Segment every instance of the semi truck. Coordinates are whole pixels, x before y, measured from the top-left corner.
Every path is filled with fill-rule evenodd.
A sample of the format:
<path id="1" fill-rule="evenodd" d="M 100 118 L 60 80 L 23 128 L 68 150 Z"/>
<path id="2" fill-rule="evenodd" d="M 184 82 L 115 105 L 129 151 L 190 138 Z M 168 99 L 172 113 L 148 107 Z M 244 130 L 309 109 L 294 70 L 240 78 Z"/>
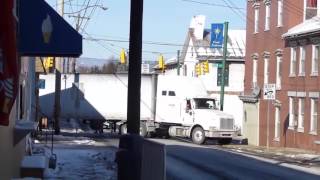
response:
<path id="1" fill-rule="evenodd" d="M 234 125 L 234 119 L 232 115 L 220 111 L 217 105 L 217 100 L 209 96 L 201 80 L 195 77 L 191 77 L 168 75 L 144 74 L 141 79 L 140 126 L 140 134 L 143 136 L 152 135 L 191 138 L 194 143 L 199 144 L 204 143 L 207 138 L 213 138 L 217 139 L 219 143 L 224 144 L 230 143 L 233 137 L 237 136 L 238 130 Z M 61 110 L 60 114 L 61 118 L 70 118 L 94 120 L 100 119 L 117 125 L 120 134 L 125 134 L 127 131 L 127 94 L 128 88 L 127 84 L 128 74 L 77 74 L 75 75 L 63 75 L 61 81 Z M 43 112 L 49 116 L 53 117 L 54 89 L 55 78 L 53 74 L 41 75 L 40 79 L 45 82 L 45 88 L 39 90 L 40 107 Z"/>

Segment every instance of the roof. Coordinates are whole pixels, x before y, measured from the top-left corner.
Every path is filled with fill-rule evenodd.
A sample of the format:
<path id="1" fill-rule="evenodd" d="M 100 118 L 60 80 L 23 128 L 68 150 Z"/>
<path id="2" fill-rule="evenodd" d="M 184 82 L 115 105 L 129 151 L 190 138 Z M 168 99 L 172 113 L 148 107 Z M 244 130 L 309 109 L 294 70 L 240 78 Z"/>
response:
<path id="1" fill-rule="evenodd" d="M 286 33 L 281 36 L 286 39 L 302 35 L 309 33 L 311 33 L 315 32 L 320 31 L 320 17 L 316 17 L 316 16 L 312 18 L 305 21 L 304 22 L 297 25 L 289 29 Z"/>
<path id="2" fill-rule="evenodd" d="M 210 48 L 210 41 L 211 35 L 210 30 L 206 29 L 205 31 L 204 29 L 204 35 L 203 39 L 197 40 L 194 36 L 194 29 L 190 28 L 188 32 L 187 36 L 185 40 L 184 47 L 182 51 L 182 58 L 180 59 L 185 59 L 187 53 L 186 51 L 188 50 L 188 46 L 190 46 L 190 40 L 192 41 L 195 47 L 196 54 L 198 59 L 202 58 L 212 60 L 216 59 L 220 59 L 223 55 L 223 49 L 221 48 Z M 228 44 L 227 46 L 228 50 L 227 54 L 229 59 L 239 60 L 243 61 L 244 59 L 245 53 L 246 31 L 244 30 L 229 30 L 228 33 Z"/>

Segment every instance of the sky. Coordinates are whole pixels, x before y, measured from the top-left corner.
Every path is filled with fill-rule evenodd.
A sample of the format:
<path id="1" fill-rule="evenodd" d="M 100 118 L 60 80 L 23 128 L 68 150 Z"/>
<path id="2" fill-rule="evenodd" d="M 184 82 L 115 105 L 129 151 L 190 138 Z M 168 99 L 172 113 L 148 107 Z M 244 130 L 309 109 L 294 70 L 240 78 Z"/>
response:
<path id="1" fill-rule="evenodd" d="M 229 22 L 229 29 L 245 29 L 245 14 L 246 0 L 144 0 L 143 19 L 143 44 L 142 61 L 155 61 L 161 52 L 165 59 L 173 58 L 177 55 L 177 50 L 181 50 L 189 27 L 191 19 L 194 15 L 206 15 L 206 21 L 205 28 L 209 29 L 211 23 L 218 23 Z M 65 19 L 75 28 L 77 19 L 69 15 L 76 16 L 78 13 L 67 14 L 67 13 L 81 11 L 81 16 L 90 17 L 86 25 L 84 18 L 80 31 L 84 37 L 83 46 L 83 52 L 82 57 L 108 59 L 112 57 L 118 58 L 122 48 L 127 50 L 129 46 L 130 14 L 130 0 L 65 0 L 64 10 L 65 14 Z M 45 0 L 56 9 L 58 0 Z M 165 45 L 146 44 L 149 42 L 159 42 Z M 86 12 L 84 7 L 89 3 L 89 7 Z M 104 11 L 101 7 L 107 7 L 108 9 Z M 95 4 L 99 4 L 97 8 L 93 8 Z M 231 6 L 238 8 L 229 8 Z"/>

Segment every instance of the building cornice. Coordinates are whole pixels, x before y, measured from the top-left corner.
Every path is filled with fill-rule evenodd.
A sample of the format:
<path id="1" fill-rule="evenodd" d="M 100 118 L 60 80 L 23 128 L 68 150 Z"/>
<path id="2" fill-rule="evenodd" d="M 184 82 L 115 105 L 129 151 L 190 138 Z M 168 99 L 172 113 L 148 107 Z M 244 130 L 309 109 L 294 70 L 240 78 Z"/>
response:
<path id="1" fill-rule="evenodd" d="M 251 95 L 240 95 L 239 98 L 240 100 L 246 103 L 255 103 L 259 101 L 259 98 L 255 96 Z"/>
<path id="2" fill-rule="evenodd" d="M 263 56 L 265 58 L 270 58 L 270 52 L 264 51 Z"/>
<path id="3" fill-rule="evenodd" d="M 283 54 L 283 50 L 282 49 L 278 49 L 275 51 L 275 55 L 278 56 L 282 56 Z"/>
<path id="4" fill-rule="evenodd" d="M 260 3 L 256 1 L 255 1 L 252 6 L 252 7 L 256 9 L 260 7 Z"/>
<path id="5" fill-rule="evenodd" d="M 266 5 L 270 5 L 271 4 L 271 0 L 263 0 L 263 3 Z"/>
<path id="6" fill-rule="evenodd" d="M 251 56 L 253 60 L 258 60 L 259 56 L 258 53 L 253 53 Z"/>

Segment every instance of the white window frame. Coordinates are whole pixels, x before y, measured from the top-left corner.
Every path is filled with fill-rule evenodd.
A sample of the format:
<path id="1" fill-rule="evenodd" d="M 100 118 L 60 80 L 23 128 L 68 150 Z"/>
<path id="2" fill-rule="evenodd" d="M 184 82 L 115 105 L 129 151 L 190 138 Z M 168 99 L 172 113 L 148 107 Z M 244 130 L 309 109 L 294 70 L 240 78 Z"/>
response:
<path id="1" fill-rule="evenodd" d="M 281 78 L 282 72 L 281 73 L 282 69 L 282 56 L 278 56 L 276 57 L 277 61 L 276 74 L 276 86 L 277 90 L 280 90 L 281 88 L 281 82 L 282 76 Z"/>
<path id="2" fill-rule="evenodd" d="M 278 0 L 278 12 L 277 21 L 277 25 L 278 27 L 282 27 L 283 25 L 283 0 Z"/>
<path id="3" fill-rule="evenodd" d="M 304 120 L 305 104 L 305 99 L 301 97 L 299 97 L 298 106 L 299 110 L 298 108 L 298 132 L 304 132 Z"/>
<path id="4" fill-rule="evenodd" d="M 269 82 L 269 58 L 271 57 L 265 57 L 264 60 L 264 84 L 268 84 Z"/>
<path id="5" fill-rule="evenodd" d="M 253 77 L 252 81 L 253 87 L 256 87 L 257 85 L 257 81 L 258 67 L 258 59 L 254 58 L 253 61 L 253 76 L 251 77 Z"/>
<path id="6" fill-rule="evenodd" d="M 281 131 L 280 127 L 281 129 L 280 124 L 280 108 L 281 107 L 277 106 L 275 108 L 275 125 L 274 129 L 275 129 L 274 139 L 275 141 L 279 141 L 280 139 L 280 131 Z"/>
<path id="7" fill-rule="evenodd" d="M 289 97 L 289 129 L 294 129 L 295 123 L 295 114 L 294 103 L 295 105 L 294 101 L 294 97 Z"/>
<path id="8" fill-rule="evenodd" d="M 319 62 L 320 45 L 313 45 L 312 48 L 312 56 L 311 71 L 311 76 L 318 76 Z"/>
<path id="9" fill-rule="evenodd" d="M 317 135 L 317 131 L 318 119 L 318 98 L 311 98 L 310 104 L 311 102 L 310 119 L 310 134 Z"/>
<path id="10" fill-rule="evenodd" d="M 254 33 L 258 33 L 259 31 L 259 6 L 258 5 L 254 7 Z"/>
<path id="11" fill-rule="evenodd" d="M 290 72 L 289 77 L 295 77 L 296 75 L 296 63 L 297 65 L 296 61 L 297 63 L 296 55 L 297 57 L 296 48 L 291 48 L 290 59 Z"/>
<path id="12" fill-rule="evenodd" d="M 301 48 L 300 46 L 300 51 L 299 66 L 299 76 L 305 76 L 305 63 L 306 53 L 306 49 L 303 45 Z"/>
<path id="13" fill-rule="evenodd" d="M 265 4 L 265 31 L 271 30 L 270 29 L 270 19 L 271 17 L 270 18 L 271 11 L 270 13 L 271 6 L 270 1 L 267 1 Z"/>

